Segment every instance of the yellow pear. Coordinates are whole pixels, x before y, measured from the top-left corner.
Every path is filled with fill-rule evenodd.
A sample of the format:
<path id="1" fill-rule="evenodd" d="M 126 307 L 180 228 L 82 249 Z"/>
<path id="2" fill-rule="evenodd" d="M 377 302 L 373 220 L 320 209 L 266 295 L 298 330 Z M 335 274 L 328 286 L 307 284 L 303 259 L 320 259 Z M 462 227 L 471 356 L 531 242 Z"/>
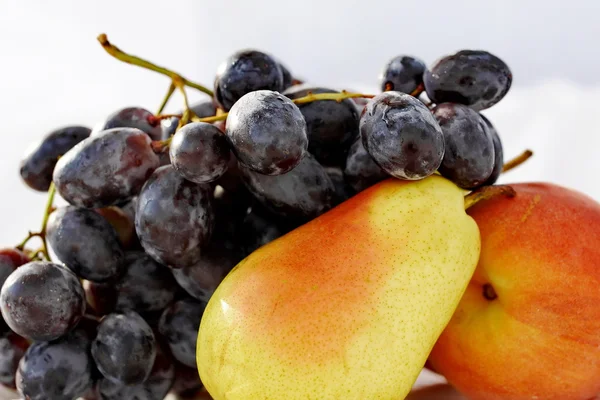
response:
<path id="1" fill-rule="evenodd" d="M 215 400 L 243 400 L 342 399 L 346 400 L 405 399 L 436 341 L 451 318 L 477 265 L 480 248 L 479 230 L 474 220 L 465 213 L 463 191 L 446 179 L 435 175 L 420 181 L 410 182 L 390 179 L 370 188 L 316 219 L 259 249 L 236 266 L 220 285 L 210 300 L 201 322 L 197 346 L 197 361 L 201 379 Z"/>

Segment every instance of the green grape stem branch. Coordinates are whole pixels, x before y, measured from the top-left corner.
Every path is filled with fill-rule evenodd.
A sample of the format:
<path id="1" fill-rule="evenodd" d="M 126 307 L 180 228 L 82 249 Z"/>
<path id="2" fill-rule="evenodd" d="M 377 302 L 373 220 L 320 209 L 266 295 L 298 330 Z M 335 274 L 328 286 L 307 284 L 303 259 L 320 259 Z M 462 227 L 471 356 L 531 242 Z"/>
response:
<path id="1" fill-rule="evenodd" d="M 54 183 L 51 183 L 48 192 L 48 196 L 46 204 L 41 228 L 39 232 L 29 232 L 27 236 L 16 248 L 22 251 L 24 250 L 26 245 L 31 239 L 35 237 L 39 237 L 42 242 L 42 249 L 34 252 L 34 257 L 37 257 L 40 251 L 47 261 L 52 261 L 49 254 L 48 247 L 46 237 L 46 233 L 49 217 L 53 210 L 54 198 L 55 198 L 56 190 Z"/>

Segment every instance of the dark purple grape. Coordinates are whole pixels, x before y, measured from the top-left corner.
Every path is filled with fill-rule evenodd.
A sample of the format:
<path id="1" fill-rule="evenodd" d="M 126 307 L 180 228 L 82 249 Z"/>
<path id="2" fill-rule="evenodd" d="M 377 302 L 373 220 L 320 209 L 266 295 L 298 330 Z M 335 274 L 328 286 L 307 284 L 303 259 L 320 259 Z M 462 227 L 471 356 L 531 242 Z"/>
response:
<path id="1" fill-rule="evenodd" d="M 501 174 L 504 166 L 503 149 L 502 143 L 500 138 L 495 127 L 491 123 L 484 115 L 480 114 L 480 115 L 486 124 L 489 132 L 492 137 L 493 144 L 494 148 L 494 167 L 492 173 L 483 185 L 493 185 L 497 181 Z"/>
<path id="2" fill-rule="evenodd" d="M 279 63 L 279 66 L 281 70 L 283 79 L 283 85 L 282 90 L 284 90 L 292 86 L 293 84 L 293 77 L 291 73 L 287 67 L 281 63 Z"/>
<path id="3" fill-rule="evenodd" d="M 307 129 L 306 123 L 302 114 L 296 105 L 286 97 L 277 92 L 262 90 L 247 94 L 237 102 L 228 115 L 226 132 L 238 160 L 246 167 L 264 175 L 279 175 L 288 172 L 298 164 L 304 155 L 308 146 Z"/>
<path id="4" fill-rule="evenodd" d="M 215 79 L 214 86 L 215 98 L 222 108 L 227 111 L 241 98 L 248 93 L 261 90 L 268 90 L 280 92 L 283 90 L 283 75 L 279 63 L 271 56 L 262 52 L 254 50 L 244 50 L 236 53 L 231 56 L 220 65 Z"/>
<path id="5" fill-rule="evenodd" d="M 172 354 L 176 360 L 189 367 L 196 367 L 196 342 L 201 318 L 206 307 L 206 303 L 191 299 L 184 299 L 175 302 L 165 309 L 161 317 L 159 324 L 159 331 L 162 336 L 166 338 Z"/>
<path id="6" fill-rule="evenodd" d="M 35 190 L 44 192 L 48 190 L 52 181 L 52 174 L 58 159 L 77 144 L 88 137 L 91 131 L 89 128 L 81 126 L 68 126 L 51 132 L 27 152 L 20 166 L 20 174 L 24 182 L 31 188 Z"/>
<path id="7" fill-rule="evenodd" d="M 157 346 L 157 353 L 149 377 L 142 383 L 134 385 L 121 385 L 108 379 L 101 379 L 98 383 L 98 400 L 164 400 L 172 386 L 175 378 L 175 368 L 172 359 Z"/>
<path id="8" fill-rule="evenodd" d="M 0 295 L 0 307 L 5 321 L 14 332 L 28 339 L 36 341 L 47 341 L 56 339 L 64 335 L 76 326 L 85 310 L 85 298 L 83 289 L 80 282 L 74 274 L 64 266 L 48 262 L 31 262 L 20 267 L 9 276 L 2 287 Z"/>
<path id="9" fill-rule="evenodd" d="M 11 274 L 20 266 L 30 262 L 29 257 L 19 250 L 10 248 L 6 248 L 4 249 L 0 249 L 0 288 Z M 0 320 L 0 335 L 10 332 L 10 329 L 2 317 Z"/>
<path id="10" fill-rule="evenodd" d="M 132 311 L 128 311 L 122 314 L 110 314 L 104 317 L 98 326 L 97 335 L 92 344 L 91 353 L 98 369 L 105 378 L 121 385 L 132 385 L 144 382 L 149 376 L 156 356 L 157 348 L 156 340 L 152 329 L 140 315 Z"/>
<path id="11" fill-rule="evenodd" d="M 198 400 L 199 392 L 202 390 L 203 386 L 196 368 L 190 368 L 180 363 L 175 362 L 175 377 L 171 391 L 179 399 Z"/>
<path id="12" fill-rule="evenodd" d="M 260 212 L 254 209 L 246 215 L 239 231 L 239 242 L 244 252 L 245 257 L 264 245 L 280 237 L 285 233 L 285 229 L 278 222 L 275 217 L 262 212 Z"/>
<path id="13" fill-rule="evenodd" d="M 331 180 L 334 186 L 334 191 L 335 195 L 333 205 L 337 205 L 352 197 L 353 193 L 352 188 L 348 186 L 345 180 L 343 171 L 337 167 L 326 167 L 325 170 L 327 174 Z"/>
<path id="14" fill-rule="evenodd" d="M 346 181 L 356 193 L 360 192 L 377 183 L 389 177 L 389 175 L 376 163 L 368 152 L 364 148 L 362 139 L 360 136 L 350 148 L 344 171 L 344 176 Z"/>
<path id="15" fill-rule="evenodd" d="M 481 185 L 490 177 L 494 168 L 494 146 L 492 137 L 485 122 L 479 113 L 464 105 L 452 103 L 445 103 L 436 106 L 433 112 L 443 131 L 446 151 L 439 172 L 460 187 L 466 189 L 471 189 Z"/>
<path id="16" fill-rule="evenodd" d="M 396 91 L 409 94 L 415 90 L 423 81 L 423 75 L 426 69 L 425 63 L 420 59 L 413 57 L 404 55 L 400 55 L 390 60 L 381 72 L 379 77 L 380 87 L 382 91 Z"/>
<path id="17" fill-rule="evenodd" d="M 209 186 L 193 183 L 184 179 L 172 166 L 165 166 L 156 170 L 144 186 L 138 198 L 136 217 L 136 231 L 143 247 L 148 254 L 161 263 L 176 268 L 193 265 L 199 261 L 202 246 L 208 243 L 212 232 L 214 219 L 211 201 L 212 194 Z"/>
<path id="18" fill-rule="evenodd" d="M 0 382 L 3 386 L 15 389 L 16 385 L 15 378 L 19 363 L 19 362 L 25 353 L 30 343 L 25 339 L 13 333 L 8 333 L 8 334 L 0 336 Z"/>
<path id="19" fill-rule="evenodd" d="M 47 240 L 57 257 L 62 262 L 78 276 L 88 280 L 100 282 L 115 278 L 122 272 L 124 256 L 123 250 L 116 232 L 107 220 L 93 210 L 70 206 L 59 208 L 51 214 L 48 221 Z"/>
<path id="20" fill-rule="evenodd" d="M 162 135 L 162 128 L 159 120 L 148 110 L 138 107 L 129 107 L 117 111 L 112 114 L 104 121 L 96 125 L 93 130 L 92 135 L 96 135 L 102 131 L 115 128 L 135 128 L 144 132 L 153 140 L 160 140 Z"/>
<path id="21" fill-rule="evenodd" d="M 358 135 L 359 129 L 360 115 L 354 102 L 348 98 L 340 102 L 336 101 L 316 101 L 298 105 L 307 125 L 308 145 L 308 151 L 323 165 L 343 166 L 349 148 Z M 301 85 L 290 88 L 284 94 L 291 99 L 295 99 L 306 96 L 310 93 L 316 94 L 323 93 L 339 93 L 331 89 Z"/>
<path id="22" fill-rule="evenodd" d="M 81 142 L 68 152 L 58 161 L 53 175 L 58 193 L 72 205 L 91 208 L 100 208 L 124 202 L 137 194 L 146 180 L 159 165 L 159 157 L 152 151 L 150 138 L 142 131 L 132 128 L 117 128 L 104 131 Z"/>
<path id="23" fill-rule="evenodd" d="M 219 178 L 226 172 L 230 156 L 230 147 L 225 134 L 212 124 L 199 122 L 201 123 L 191 123 L 181 128 L 174 136 L 170 145 L 170 157 L 173 167 L 186 179 L 196 183 L 206 183 L 211 182 Z"/>
<path id="24" fill-rule="evenodd" d="M 298 166 L 286 174 L 275 176 L 267 176 L 247 169 L 243 169 L 246 184 L 255 197 L 267 208 L 282 216 L 303 219 L 311 219 L 323 213 L 331 208 L 334 201 L 335 189 L 331 180 L 323 168 L 308 152 Z"/>
<path id="25" fill-rule="evenodd" d="M 367 106 L 362 116 L 360 128 L 364 147 L 378 165 L 389 174 L 400 179 L 415 180 L 422 179 L 434 173 L 440 165 L 444 154 L 444 138 L 440 127 L 431 113 L 423 103 L 414 97 L 400 92 L 384 92 L 373 99 Z"/>
<path id="26" fill-rule="evenodd" d="M 485 51 L 464 50 L 443 58 L 436 62 L 432 68 L 424 73 L 424 82 L 428 97 L 435 103 L 458 103 L 466 105 L 477 111 L 489 108 L 500 101 L 510 89 L 512 81 L 512 74 L 508 66 L 499 58 Z"/>
<path id="27" fill-rule="evenodd" d="M 162 310 L 174 300 L 178 287 L 169 268 L 156 262 L 153 258 L 142 252 L 131 252 L 126 254 L 125 261 L 125 272 L 116 283 L 108 285 L 101 285 L 87 284 L 89 293 L 96 294 L 95 298 L 102 303 L 98 304 L 105 312 L 111 305 L 106 298 L 114 297 L 114 309 L 120 311 L 131 310 L 141 313 Z"/>
<path id="28" fill-rule="evenodd" d="M 188 294 L 196 299 L 207 302 L 214 291 L 224 278 L 241 259 L 237 251 L 231 251 L 224 248 L 221 242 L 213 241 L 215 242 L 203 251 L 200 261 L 194 265 L 178 269 L 173 269 L 172 273 L 179 286 L 183 288 Z"/>
<path id="29" fill-rule="evenodd" d="M 215 188 L 213 201 L 215 218 L 215 226 L 212 237 L 210 247 L 216 247 L 229 254 L 229 258 L 238 261 L 242 259 L 242 251 L 237 238 L 238 232 L 243 220 L 251 207 L 256 204 L 256 200 L 243 184 L 235 191 L 230 191 L 224 190 L 219 185 Z"/>
<path id="30" fill-rule="evenodd" d="M 29 348 L 20 362 L 17 374 L 16 382 L 19 393 L 26 399 L 35 400 L 70 400 L 77 399 L 88 391 L 93 384 L 92 374 L 93 364 L 89 351 L 89 342 L 85 334 L 76 330 L 58 341 L 34 343 Z"/>

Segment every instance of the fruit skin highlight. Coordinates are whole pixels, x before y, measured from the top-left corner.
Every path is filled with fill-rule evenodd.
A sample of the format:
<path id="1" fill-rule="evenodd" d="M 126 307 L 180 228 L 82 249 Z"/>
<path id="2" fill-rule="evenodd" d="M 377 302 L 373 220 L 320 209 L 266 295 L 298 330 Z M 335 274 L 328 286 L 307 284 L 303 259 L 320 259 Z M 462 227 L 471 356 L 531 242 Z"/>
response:
<path id="1" fill-rule="evenodd" d="M 510 185 L 518 192 L 514 199 L 497 198 L 481 202 L 467 211 L 477 222 L 481 231 L 482 249 L 478 267 L 454 316 L 437 343 L 430 357 L 431 366 L 471 400 L 510 400 L 533 399 L 556 400 L 588 400 L 600 394 L 600 292 L 597 287 L 600 280 L 600 204 L 579 193 L 556 185 L 531 183 Z M 490 284 L 485 288 L 488 298 L 484 297 L 484 284 Z"/>
<path id="2" fill-rule="evenodd" d="M 434 343 L 451 317 L 474 271 L 481 250 L 478 226 L 464 211 L 463 191 L 444 178 L 435 175 L 417 182 L 387 180 L 368 189 L 318 218 L 257 250 L 235 267 L 216 290 L 207 307 L 201 322 L 197 346 L 197 362 L 202 381 L 215 400 L 264 398 L 273 399 L 405 399 L 422 368 Z"/>

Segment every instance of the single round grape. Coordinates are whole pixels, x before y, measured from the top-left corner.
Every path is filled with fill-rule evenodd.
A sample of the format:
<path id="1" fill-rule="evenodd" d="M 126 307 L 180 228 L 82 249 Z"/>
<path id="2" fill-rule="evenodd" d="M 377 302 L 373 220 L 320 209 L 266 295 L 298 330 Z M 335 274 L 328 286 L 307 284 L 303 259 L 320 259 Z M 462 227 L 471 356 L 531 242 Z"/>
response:
<path id="1" fill-rule="evenodd" d="M 174 136 L 170 145 L 170 157 L 173 167 L 186 179 L 198 183 L 206 183 L 211 182 L 221 177 L 225 172 L 229 163 L 230 151 L 230 147 L 225 134 L 212 124 L 199 122 L 201 123 L 191 123 L 181 128 Z"/>
<path id="2" fill-rule="evenodd" d="M 359 131 L 360 115 L 354 102 L 348 98 L 340 102 L 336 101 L 316 101 L 298 105 L 307 125 L 308 145 L 308 150 L 323 165 L 341 166 L 345 160 L 349 148 L 358 135 Z M 310 93 L 314 94 L 325 93 L 339 93 L 332 89 L 300 85 L 289 89 L 283 93 L 291 99 L 295 99 L 306 96 Z"/>
<path id="3" fill-rule="evenodd" d="M 28 339 L 36 341 L 47 341 L 56 339 L 64 335 L 76 326 L 85 310 L 85 298 L 83 289 L 79 280 L 70 270 L 63 266 L 49 262 L 31 262 L 20 267 L 9 276 L 2 287 L 0 294 L 0 307 L 5 321 L 14 332 Z"/>
<path id="4" fill-rule="evenodd" d="M 353 194 L 353 190 L 347 184 L 345 180 L 343 171 L 337 167 L 326 167 L 325 170 L 327 174 L 331 180 L 334 186 L 334 191 L 335 195 L 333 204 L 334 206 L 340 204 L 351 197 Z"/>
<path id="5" fill-rule="evenodd" d="M 331 180 L 321 165 L 308 152 L 298 166 L 286 174 L 275 176 L 268 176 L 246 169 L 242 169 L 247 186 L 251 192 L 265 207 L 282 216 L 302 219 L 304 220 L 311 219 L 323 213 L 331 208 L 334 201 L 335 189 Z"/>
<path id="6" fill-rule="evenodd" d="M 221 242 L 214 241 L 209 247 L 204 250 L 198 263 L 194 265 L 178 269 L 173 269 L 172 273 L 179 286 L 185 290 L 188 294 L 198 300 L 207 302 L 214 291 L 224 278 L 241 259 L 236 252 L 225 249 Z"/>
<path id="7" fill-rule="evenodd" d="M 414 97 L 400 92 L 384 92 L 373 99 L 367 106 L 361 118 L 361 134 L 364 147 L 378 165 L 389 174 L 400 179 L 415 180 L 422 179 L 434 173 L 440 165 L 444 155 L 444 139 L 441 128 L 431 113 L 424 104 Z"/>
<path id="8" fill-rule="evenodd" d="M 47 229 L 47 238 L 48 242 L 58 258 L 62 262 L 78 276 L 90 280 L 100 282 L 115 278 L 121 273 L 123 266 L 124 254 L 116 232 L 107 220 L 93 210 L 70 206 L 57 208 L 49 217 Z"/>
<path id="9" fill-rule="evenodd" d="M 283 79 L 283 83 L 282 90 L 284 90 L 292 86 L 293 84 L 293 77 L 291 73 L 287 67 L 281 63 L 279 63 L 279 66 L 281 70 Z"/>
<path id="10" fill-rule="evenodd" d="M 162 135 L 162 128 L 159 120 L 149 111 L 143 108 L 137 107 L 128 107 L 115 112 L 106 118 L 106 120 L 96 125 L 93 130 L 92 135 L 98 134 L 102 131 L 115 128 L 135 128 L 144 132 L 153 140 L 160 140 Z"/>
<path id="11" fill-rule="evenodd" d="M 25 339 L 13 333 L 8 333 L 8 334 L 0 336 L 0 382 L 3 386 L 15 389 L 16 385 L 15 378 L 19 363 L 30 343 Z"/>
<path id="12" fill-rule="evenodd" d="M 38 191 L 45 192 L 49 189 L 52 179 L 53 171 L 59 158 L 80 142 L 88 137 L 91 131 L 89 128 L 81 126 L 68 126 L 52 131 L 39 142 L 29 149 L 21 162 L 20 169 L 20 175 L 24 182 L 31 188 Z"/>
<path id="13" fill-rule="evenodd" d="M 125 249 L 130 248 L 135 241 L 135 233 L 134 218 L 130 217 L 122 208 L 114 206 L 97 209 L 94 210 L 107 221 L 115 231 L 121 245 Z"/>
<path id="14" fill-rule="evenodd" d="M 105 379 L 100 379 L 98 383 L 98 400 L 164 400 L 173 384 L 175 377 L 175 368 L 172 359 L 157 346 L 157 353 L 149 376 L 143 383 L 132 385 L 124 385 Z"/>
<path id="15" fill-rule="evenodd" d="M 202 389 L 203 385 L 200 379 L 197 368 L 190 368 L 180 363 L 175 362 L 175 377 L 171 391 L 172 393 L 176 395 L 178 399 L 199 400 L 199 393 Z"/>
<path id="16" fill-rule="evenodd" d="M 159 165 L 159 157 L 152 151 L 150 138 L 142 131 L 132 128 L 116 128 L 104 131 L 81 142 L 64 155 L 57 163 L 53 176 L 58 193 L 68 202 L 72 205 L 91 208 L 101 208 L 125 202 L 138 193 L 146 180 Z"/>
<path id="17" fill-rule="evenodd" d="M 76 330 L 66 337 L 54 342 L 42 342 L 32 344 L 24 355 L 19 364 L 16 381 L 18 391 L 24 398 L 32 400 L 71 400 L 76 399 L 86 393 L 93 384 L 92 374 L 93 362 L 89 353 L 89 342 L 81 338 L 85 337 Z"/>
<path id="18" fill-rule="evenodd" d="M 279 92 L 283 91 L 283 75 L 279 63 L 271 56 L 262 52 L 254 50 L 243 50 L 232 55 L 219 66 L 214 84 L 215 97 L 217 101 L 224 110 L 230 110 L 235 103 L 245 95 L 251 92 L 262 90 L 270 90 Z"/>
<path id="19" fill-rule="evenodd" d="M 500 101 L 510 89 L 512 81 L 512 74 L 510 69 L 501 59 L 486 51 L 463 50 L 455 54 L 443 58 L 436 62 L 433 67 L 424 73 L 424 83 L 428 97 L 435 103 L 458 103 L 466 105 L 477 111 L 489 108 Z"/>
<path id="20" fill-rule="evenodd" d="M 308 148 L 307 127 L 303 115 L 295 104 L 286 97 L 276 92 L 265 90 L 248 93 L 238 101 L 228 114 L 226 132 L 238 160 L 246 167 L 265 175 L 278 175 L 286 173 L 298 165 Z"/>
<path id="21" fill-rule="evenodd" d="M 359 136 L 350 149 L 344 171 L 344 176 L 346 181 L 356 193 L 360 192 L 377 183 L 389 177 L 389 175 L 376 163 L 368 152 L 364 149 L 362 138 Z"/>
<path id="22" fill-rule="evenodd" d="M 156 340 L 152 330 L 145 320 L 138 314 L 132 311 L 128 311 L 122 314 L 110 314 L 104 317 L 98 326 L 97 335 L 92 343 L 91 352 L 98 369 L 104 377 L 118 384 L 127 385 L 132 385 L 144 382 L 149 376 L 156 357 L 157 347 Z"/>
<path id="23" fill-rule="evenodd" d="M 115 283 L 116 291 L 116 302 L 115 306 L 117 310 L 132 310 L 142 313 L 162 310 L 172 302 L 175 296 L 178 287 L 169 268 L 156 262 L 153 258 L 142 252 L 131 252 L 126 254 L 125 263 L 125 271 L 122 277 Z"/>
<path id="24" fill-rule="evenodd" d="M 503 149 L 502 143 L 500 138 L 495 128 L 492 124 L 484 115 L 480 114 L 480 115 L 486 124 L 489 132 L 492 137 L 493 144 L 494 148 L 494 167 L 492 173 L 483 185 L 493 185 L 497 181 L 501 174 L 504 166 Z"/>
<path id="25" fill-rule="evenodd" d="M 161 335 L 165 337 L 169 345 L 171 352 L 175 359 L 187 366 L 192 367 L 196 367 L 196 342 L 201 318 L 206 307 L 206 303 L 197 301 L 193 299 L 184 299 L 175 302 L 165 309 L 161 317 L 159 324 L 159 331 Z"/>
<path id="26" fill-rule="evenodd" d="M 421 60 L 414 57 L 404 55 L 400 55 L 390 60 L 381 72 L 379 77 L 380 87 L 382 91 L 396 91 L 409 94 L 415 90 L 423 81 L 423 75 L 426 70 L 426 64 Z"/>
<path id="27" fill-rule="evenodd" d="M 193 183 L 184 179 L 172 166 L 165 166 L 156 170 L 154 174 L 150 177 L 139 195 L 136 213 L 136 231 L 143 247 L 148 254 L 161 263 L 176 268 L 193 265 L 199 261 L 202 246 L 208 243 L 212 232 L 214 219 L 211 201 L 211 194 L 209 186 Z"/>
<path id="28" fill-rule="evenodd" d="M 481 185 L 489 178 L 493 171 L 495 162 L 493 138 L 489 131 L 485 122 L 479 113 L 464 105 L 452 103 L 445 103 L 437 106 L 433 112 L 443 131 L 446 145 L 446 152 L 439 172 L 460 187 L 466 189 L 471 189 Z"/>

